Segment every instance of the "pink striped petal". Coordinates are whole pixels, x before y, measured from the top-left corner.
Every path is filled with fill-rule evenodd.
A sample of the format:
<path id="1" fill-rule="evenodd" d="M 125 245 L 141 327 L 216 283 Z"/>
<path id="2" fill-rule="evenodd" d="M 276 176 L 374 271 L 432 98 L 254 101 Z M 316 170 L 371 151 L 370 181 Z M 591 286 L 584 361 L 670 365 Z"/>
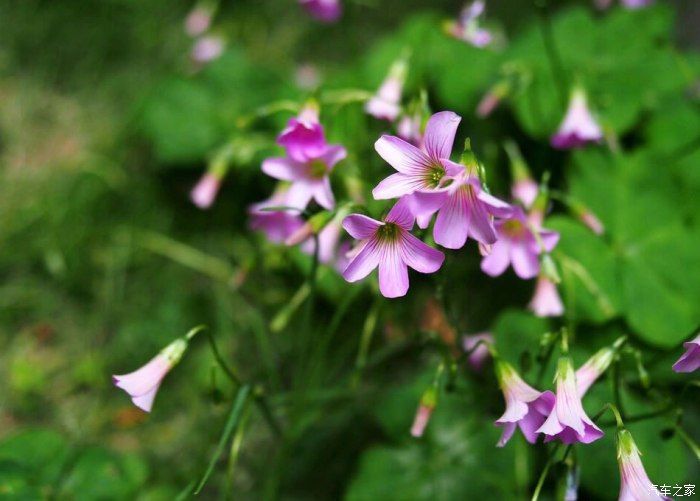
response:
<path id="1" fill-rule="evenodd" d="M 440 210 L 436 219 L 434 229 L 434 236 L 435 242 L 446 248 L 453 249 L 458 249 L 464 246 L 468 235 L 471 216 L 465 197 L 462 191 L 460 190 L 448 198 L 444 205 Z"/>
<path id="2" fill-rule="evenodd" d="M 379 200 L 397 198 L 401 197 L 405 195 L 411 194 L 417 190 L 424 188 L 425 182 L 421 177 L 411 176 L 401 173 L 396 173 L 389 176 L 383 180 L 373 189 L 372 194 L 375 200 Z"/>
<path id="3" fill-rule="evenodd" d="M 432 161 L 424 152 L 407 142 L 395 136 L 384 135 L 375 142 L 375 149 L 380 156 L 395 169 L 399 172 L 409 175 L 415 175 L 420 174 L 430 167 Z"/>
<path id="4" fill-rule="evenodd" d="M 444 254 L 438 250 L 431 247 L 410 233 L 406 232 L 401 243 L 401 258 L 406 265 L 421 273 L 432 273 L 437 271 L 441 266 L 444 260 Z"/>
<path id="5" fill-rule="evenodd" d="M 349 282 L 355 282 L 364 278 L 370 274 L 378 265 L 380 260 L 380 252 L 378 247 L 378 243 L 375 239 L 371 239 L 362 249 L 350 262 L 342 274 L 345 279 Z"/>
<path id="6" fill-rule="evenodd" d="M 408 272 L 406 264 L 402 261 L 396 243 L 385 249 L 379 262 L 379 285 L 381 294 L 388 298 L 403 297 L 407 292 L 409 287 Z"/>
<path id="7" fill-rule="evenodd" d="M 424 141 L 424 147 L 429 156 L 434 159 L 449 159 L 452 151 L 455 135 L 461 119 L 457 114 L 449 111 L 444 111 L 435 114 L 430 118 L 426 126 Z"/>
<path id="8" fill-rule="evenodd" d="M 492 246 L 491 253 L 483 258 L 481 262 L 481 268 L 483 272 L 493 277 L 501 275 L 507 268 L 510 263 L 510 244 L 503 239 L 500 239 Z"/>
<path id="9" fill-rule="evenodd" d="M 354 238 L 360 240 L 370 238 L 382 224 L 382 223 L 364 215 L 358 214 L 351 214 L 344 219 L 342 224 L 344 229 Z"/>
<path id="10" fill-rule="evenodd" d="M 510 249 L 510 255 L 513 268 L 517 276 L 525 280 L 536 277 L 539 273 L 540 266 L 537 254 L 532 252 L 523 242 L 515 242 Z"/>
<path id="11" fill-rule="evenodd" d="M 305 178 L 305 174 L 306 174 L 304 166 L 286 157 L 277 157 L 264 160 L 262 164 L 262 169 L 264 173 L 274 178 L 286 181 L 293 181 Z"/>

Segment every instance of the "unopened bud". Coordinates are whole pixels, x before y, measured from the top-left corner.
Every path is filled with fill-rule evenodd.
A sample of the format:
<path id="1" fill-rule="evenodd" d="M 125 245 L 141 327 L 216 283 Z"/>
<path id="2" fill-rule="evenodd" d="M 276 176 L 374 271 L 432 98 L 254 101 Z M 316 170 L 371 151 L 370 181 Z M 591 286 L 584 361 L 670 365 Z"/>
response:
<path id="1" fill-rule="evenodd" d="M 561 283 L 561 277 L 559 273 L 556 265 L 550 254 L 544 254 L 541 260 L 542 274 L 555 284 Z"/>
<path id="2" fill-rule="evenodd" d="M 303 242 L 315 234 L 318 234 L 331 220 L 334 216 L 333 212 L 324 210 L 314 215 L 310 218 L 298 229 L 294 232 L 285 240 L 285 244 L 289 246 L 297 245 Z"/>
<path id="3" fill-rule="evenodd" d="M 437 390 L 432 386 L 426 389 L 421 398 L 411 429 L 411 435 L 415 437 L 420 437 L 423 435 L 424 431 L 437 404 Z"/>

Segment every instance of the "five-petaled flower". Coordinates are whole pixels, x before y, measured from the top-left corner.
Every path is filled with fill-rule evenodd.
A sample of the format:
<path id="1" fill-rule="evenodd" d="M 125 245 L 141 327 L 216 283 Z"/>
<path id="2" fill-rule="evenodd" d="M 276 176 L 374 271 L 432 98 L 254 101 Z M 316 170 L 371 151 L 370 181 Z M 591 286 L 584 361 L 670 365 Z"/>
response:
<path id="1" fill-rule="evenodd" d="M 496 374 L 506 402 L 506 409 L 504 413 L 494 424 L 503 428 L 503 433 L 497 445 L 502 448 L 514 434 L 516 427 L 519 427 L 528 442 L 535 443 L 537 439 L 538 430 L 552 410 L 555 404 L 555 395 L 550 391 L 541 392 L 528 385 L 511 365 L 499 358 L 496 363 Z"/>
<path id="2" fill-rule="evenodd" d="M 116 386 L 126 391 L 130 396 L 134 404 L 146 412 L 150 412 L 158 389 L 162 380 L 173 367 L 179 362 L 187 347 L 187 341 L 183 339 L 177 339 L 167 346 L 151 360 L 139 369 L 129 374 L 113 376 L 113 381 Z"/>
<path id="3" fill-rule="evenodd" d="M 575 88 L 572 93 L 566 114 L 557 132 L 552 136 L 551 141 L 552 146 L 558 149 L 564 149 L 579 148 L 588 144 L 600 142 L 603 138 L 603 133 L 600 126 L 589 109 L 586 94 L 581 88 Z"/>
<path id="4" fill-rule="evenodd" d="M 361 241 L 358 248 L 343 273 L 344 278 L 350 282 L 361 280 L 378 267 L 379 271 L 379 288 L 383 296 L 390 298 L 405 296 L 409 286 L 407 266 L 421 273 L 433 273 L 440 268 L 444 260 L 444 254 L 426 244 L 410 233 L 415 219 L 408 209 L 406 202 L 400 199 L 381 222 L 360 214 L 350 214 L 343 222 L 343 227 L 352 237 Z"/>
<path id="5" fill-rule="evenodd" d="M 491 276 L 500 276 L 511 264 L 517 276 L 523 279 L 530 279 L 535 277 L 539 274 L 540 268 L 539 255 L 543 252 L 551 252 L 559 240 L 559 236 L 557 232 L 541 228 L 535 228 L 528 221 L 522 209 L 516 206 L 512 211 L 512 216 L 508 219 L 500 220 L 495 223 L 495 227 L 498 239 L 493 245 L 490 254 L 484 257 L 481 263 L 482 271 Z"/>
<path id="6" fill-rule="evenodd" d="M 690 373 L 700 368 L 700 333 L 692 340 L 684 343 L 685 352 L 673 366 L 673 370 L 676 372 Z"/>
<path id="7" fill-rule="evenodd" d="M 318 121 L 314 110 L 305 109 L 298 117 L 290 119 L 287 127 L 278 138 L 278 143 L 285 148 L 287 156 L 264 159 L 262 166 L 263 172 L 274 178 L 291 182 L 286 199 L 289 205 L 296 208 L 304 209 L 311 200 L 315 199 L 318 204 L 327 209 L 333 209 L 335 201 L 331 187 L 329 176 L 335 165 L 346 157 L 347 152 L 341 145 L 327 144 L 323 129 Z"/>
<path id="8" fill-rule="evenodd" d="M 587 415 L 584 410 L 577 388 L 576 377 L 570 357 L 564 356 L 559 359 L 556 377 L 556 399 L 554 407 L 544 423 L 536 432 L 545 434 L 547 442 L 557 439 L 566 444 L 578 443 L 590 443 L 602 437 L 603 433 Z"/>

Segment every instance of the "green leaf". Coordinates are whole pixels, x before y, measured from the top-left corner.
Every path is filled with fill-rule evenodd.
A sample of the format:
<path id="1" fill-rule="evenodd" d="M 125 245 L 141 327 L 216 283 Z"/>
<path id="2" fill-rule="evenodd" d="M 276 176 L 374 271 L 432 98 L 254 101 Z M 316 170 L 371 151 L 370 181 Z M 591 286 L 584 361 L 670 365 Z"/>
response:
<path id="1" fill-rule="evenodd" d="M 50 484 L 56 482 L 69 453 L 69 448 L 67 442 L 60 434 L 48 429 L 27 429 L 9 437 L 0 442 L 0 462 L 5 461 L 15 464 L 26 472 L 27 478 L 38 484 Z"/>

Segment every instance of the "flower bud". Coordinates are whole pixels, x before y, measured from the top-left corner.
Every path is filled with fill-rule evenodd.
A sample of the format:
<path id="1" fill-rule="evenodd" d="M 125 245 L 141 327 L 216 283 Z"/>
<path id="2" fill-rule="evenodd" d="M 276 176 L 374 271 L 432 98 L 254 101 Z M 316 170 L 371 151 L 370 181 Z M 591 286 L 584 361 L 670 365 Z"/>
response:
<path id="1" fill-rule="evenodd" d="M 422 436 L 431 416 L 433 411 L 437 405 L 438 396 L 436 388 L 432 386 L 426 389 L 421 397 L 417 411 L 411 429 L 411 435 L 418 438 Z"/>

